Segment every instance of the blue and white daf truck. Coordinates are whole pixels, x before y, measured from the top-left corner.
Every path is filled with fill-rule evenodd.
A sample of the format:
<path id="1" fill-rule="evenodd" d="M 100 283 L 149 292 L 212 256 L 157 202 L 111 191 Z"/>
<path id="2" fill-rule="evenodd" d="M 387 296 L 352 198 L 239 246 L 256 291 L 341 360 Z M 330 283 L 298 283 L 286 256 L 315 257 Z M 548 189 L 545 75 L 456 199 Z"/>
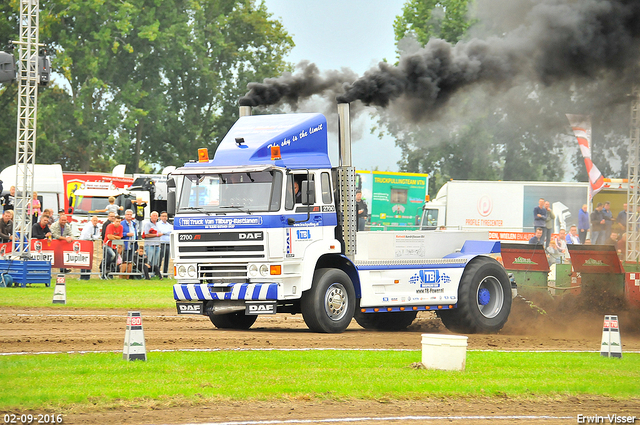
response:
<path id="1" fill-rule="evenodd" d="M 431 231 L 356 232 L 355 171 L 351 164 L 349 104 L 338 104 L 340 165 L 332 168 L 328 153 L 327 120 L 322 114 L 309 113 L 253 116 L 249 107 L 241 107 L 241 116 L 221 142 L 212 161 L 205 152 L 198 162 L 189 162 L 171 174 L 168 207 L 170 213 L 175 213 L 171 247 L 177 282 L 173 288 L 178 314 L 206 315 L 217 328 L 249 329 L 260 314 L 301 313 L 309 329 L 316 332 L 337 333 L 345 330 L 353 318 L 365 329 L 398 330 L 410 325 L 419 311 L 436 311 L 448 329 L 468 333 L 487 333 L 499 331 L 508 320 L 515 288 L 499 260 L 500 243 L 487 241 L 488 234 L 480 232 Z M 466 241 L 471 236 L 485 241 Z"/>

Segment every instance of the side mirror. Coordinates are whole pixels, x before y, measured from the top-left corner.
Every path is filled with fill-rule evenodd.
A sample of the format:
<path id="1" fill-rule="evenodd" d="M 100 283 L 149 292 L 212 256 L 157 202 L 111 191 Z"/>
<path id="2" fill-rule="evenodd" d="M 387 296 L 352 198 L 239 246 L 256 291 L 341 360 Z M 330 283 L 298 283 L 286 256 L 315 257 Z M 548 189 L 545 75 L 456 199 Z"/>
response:
<path id="1" fill-rule="evenodd" d="M 176 205 L 176 182 L 174 178 L 170 177 L 166 181 L 167 191 L 167 213 L 169 217 L 173 217 L 175 215 Z"/>
<path id="2" fill-rule="evenodd" d="M 167 213 L 169 217 L 173 217 L 175 215 L 176 203 L 176 193 L 174 190 L 170 190 L 167 194 Z"/>
<path id="3" fill-rule="evenodd" d="M 302 183 L 301 196 L 302 194 L 302 203 L 305 205 L 315 204 L 315 186 L 313 185 L 313 181 L 309 182 L 308 180 L 304 180 Z"/>

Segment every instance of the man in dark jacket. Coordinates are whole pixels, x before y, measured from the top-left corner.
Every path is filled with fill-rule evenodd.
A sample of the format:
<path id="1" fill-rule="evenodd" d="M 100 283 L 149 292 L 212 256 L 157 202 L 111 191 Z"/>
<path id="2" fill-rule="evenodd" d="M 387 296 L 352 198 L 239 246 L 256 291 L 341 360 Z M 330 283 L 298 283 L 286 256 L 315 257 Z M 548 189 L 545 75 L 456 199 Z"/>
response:
<path id="1" fill-rule="evenodd" d="M 368 208 L 366 202 L 362 200 L 362 194 L 359 189 L 356 193 L 356 199 L 357 221 L 357 231 L 361 231 L 365 230 L 366 220 L 368 216 Z"/>
<path id="2" fill-rule="evenodd" d="M 5 243 L 10 242 L 13 238 L 13 227 L 12 216 L 13 218 L 12 210 L 6 210 L 3 214 L 2 219 L 0 219 L 0 243 Z"/>
<path id="3" fill-rule="evenodd" d="M 52 234 L 50 229 L 48 225 L 50 219 L 48 215 L 42 214 L 39 222 L 34 224 L 32 228 L 32 239 L 44 239 L 51 238 Z"/>
<path id="4" fill-rule="evenodd" d="M 544 229 L 546 228 L 547 210 L 545 207 L 545 201 L 542 197 L 539 200 L 538 206 L 534 208 L 533 212 L 534 220 L 533 224 L 535 229 L 539 228 L 543 229 L 543 235 L 540 243 L 544 243 Z"/>
<path id="5" fill-rule="evenodd" d="M 595 210 L 591 214 L 590 218 L 591 226 L 591 242 L 595 245 L 604 243 L 606 239 L 605 228 L 605 218 L 603 212 L 603 203 L 598 203 Z"/>
<path id="6" fill-rule="evenodd" d="M 529 240 L 529 244 L 535 244 L 533 245 L 542 244 L 543 240 L 543 228 L 541 227 L 536 227 L 535 236 L 533 237 Z"/>

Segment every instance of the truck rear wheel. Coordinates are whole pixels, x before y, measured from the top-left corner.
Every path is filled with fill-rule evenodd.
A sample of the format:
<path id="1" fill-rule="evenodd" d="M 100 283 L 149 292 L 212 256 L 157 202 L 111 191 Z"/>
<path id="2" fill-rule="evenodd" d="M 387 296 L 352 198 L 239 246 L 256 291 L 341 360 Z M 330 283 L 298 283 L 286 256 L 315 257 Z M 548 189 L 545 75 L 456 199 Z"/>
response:
<path id="1" fill-rule="evenodd" d="M 357 308 L 354 317 L 357 323 L 362 327 L 366 329 L 385 331 L 397 331 L 406 329 L 413 322 L 417 315 L 417 311 L 381 313 L 362 313 Z"/>
<path id="2" fill-rule="evenodd" d="M 443 323 L 451 331 L 463 333 L 494 333 L 500 331 L 508 319 L 512 302 L 510 281 L 506 272 L 495 260 L 488 258 L 475 258 L 467 267 L 460 282 L 458 293 L 458 302 L 457 309 L 437 312 Z"/>
<path id="3" fill-rule="evenodd" d="M 234 313 L 219 315 L 210 314 L 209 317 L 213 325 L 220 329 L 240 329 L 245 330 L 250 328 L 254 324 L 257 319 L 257 315 L 245 315 L 244 312 L 238 312 Z"/>
<path id="4" fill-rule="evenodd" d="M 339 333 L 344 331 L 349 325 L 354 314 L 356 299 L 354 287 L 346 273 L 338 269 L 323 268 L 315 271 L 312 288 L 304 293 L 301 300 L 301 307 L 303 318 L 309 329 L 315 332 L 330 333 Z"/>

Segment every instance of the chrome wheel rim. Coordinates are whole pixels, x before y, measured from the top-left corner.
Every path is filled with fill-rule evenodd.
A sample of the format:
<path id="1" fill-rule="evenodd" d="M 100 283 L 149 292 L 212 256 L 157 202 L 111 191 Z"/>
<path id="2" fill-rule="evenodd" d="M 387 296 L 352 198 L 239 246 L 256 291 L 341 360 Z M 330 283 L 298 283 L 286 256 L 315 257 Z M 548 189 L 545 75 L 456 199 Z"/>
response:
<path id="1" fill-rule="evenodd" d="M 337 321 L 343 318 L 346 313 L 348 302 L 348 296 L 345 287 L 339 283 L 333 283 L 327 290 L 325 296 L 325 301 L 324 305 L 327 316 L 332 320 Z"/>
<path id="2" fill-rule="evenodd" d="M 504 296 L 501 283 L 495 276 L 488 276 L 483 279 L 478 287 L 476 297 L 476 301 L 478 309 L 483 316 L 489 319 L 495 318 L 501 311 L 504 303 Z"/>

